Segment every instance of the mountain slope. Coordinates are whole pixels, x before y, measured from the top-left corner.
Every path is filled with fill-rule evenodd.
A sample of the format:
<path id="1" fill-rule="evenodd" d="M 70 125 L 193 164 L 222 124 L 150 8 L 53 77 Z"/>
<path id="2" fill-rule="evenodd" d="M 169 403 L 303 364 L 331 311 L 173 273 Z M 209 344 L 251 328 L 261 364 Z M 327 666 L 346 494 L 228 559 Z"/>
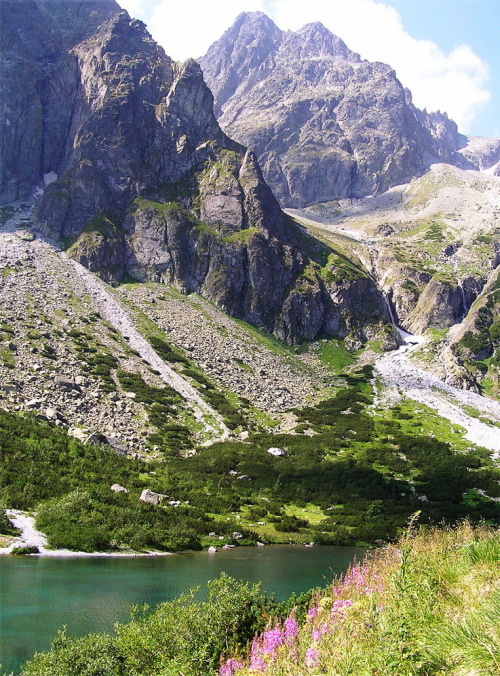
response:
<path id="1" fill-rule="evenodd" d="M 229 135 L 253 149 L 257 153 L 266 179 L 283 206 L 299 207 L 338 198 L 355 198 L 379 193 L 421 174 L 435 161 L 448 162 L 466 168 L 478 167 L 488 151 L 476 144 L 471 152 L 460 153 L 469 140 L 458 133 L 455 123 L 442 114 L 422 112 L 413 106 L 410 92 L 404 89 L 389 65 L 362 60 L 339 39 L 319 23 L 308 24 L 296 32 L 282 32 L 266 15 L 258 13 L 242 13 L 233 25 L 208 51 L 200 60 L 206 80 L 214 93 L 216 114 L 222 127 Z"/>
<path id="2" fill-rule="evenodd" d="M 47 100 L 32 103 L 14 100 L 9 116 L 18 120 L 18 137 L 26 126 L 33 128 L 25 152 L 34 156 L 33 162 L 10 146 L 8 154 L 14 176 L 23 162 L 31 166 L 20 182 L 7 178 L 3 196 L 4 202 L 26 194 L 44 174 L 50 183 L 37 202 L 32 218 L 37 228 L 50 237 L 63 241 L 71 256 L 112 283 L 128 275 L 137 280 L 172 284 L 184 293 L 198 292 L 231 314 L 239 316 L 290 343 L 313 338 L 321 334 L 347 336 L 363 343 L 383 329 L 389 319 L 383 298 L 367 272 L 337 261 L 332 251 L 307 236 L 283 214 L 265 182 L 254 154 L 229 139 L 220 129 L 213 114 L 211 94 L 195 61 L 175 64 L 151 38 L 144 25 L 110 2 L 79 3 L 75 0 L 35 4 L 26 0 L 25 11 L 37 11 L 40 21 L 26 21 L 8 2 L 2 18 L 14 33 L 17 26 L 24 38 L 22 44 L 5 45 L 5 54 L 12 66 L 22 56 L 36 75 L 33 86 L 49 93 Z M 80 29 L 83 11 L 89 12 L 89 25 Z M 43 45 L 44 50 L 26 51 L 26 43 Z M 43 120 L 37 127 L 31 117 Z M 108 16 L 96 29 L 95 23 Z"/>
<path id="3" fill-rule="evenodd" d="M 428 341 L 416 355 L 449 384 L 498 396 L 498 267 L 500 263 L 500 183 L 498 178 L 489 174 L 463 170 L 443 164 L 435 164 L 429 172 L 407 184 L 395 187 L 379 196 L 353 200 L 339 200 L 291 212 L 303 220 L 309 229 L 351 257 L 357 256 L 387 295 L 396 323 L 412 334 L 426 334 Z"/>
<path id="4" fill-rule="evenodd" d="M 160 284 L 129 284 L 114 290 L 88 271 L 28 231 L 7 225 L 0 234 L 0 404 L 3 410 L 29 412 L 69 430 L 78 439 L 106 439 L 120 450 L 141 455 L 156 446 L 180 450 L 199 442 L 227 436 L 227 424 L 233 430 L 260 423 L 271 412 L 277 413 L 317 397 L 326 384 L 323 365 L 312 355 L 306 359 L 252 330 L 250 326 L 238 323 L 200 297 L 184 296 Z"/>

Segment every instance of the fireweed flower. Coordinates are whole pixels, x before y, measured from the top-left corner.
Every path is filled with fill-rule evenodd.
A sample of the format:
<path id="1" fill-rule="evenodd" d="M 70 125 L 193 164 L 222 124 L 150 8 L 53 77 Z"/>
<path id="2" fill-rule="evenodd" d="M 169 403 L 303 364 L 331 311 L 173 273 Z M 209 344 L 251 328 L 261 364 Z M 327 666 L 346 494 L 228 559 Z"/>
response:
<path id="1" fill-rule="evenodd" d="M 308 610 L 307 617 L 310 620 L 312 620 L 316 617 L 318 613 L 318 608 L 316 607 L 312 607 Z"/>
<path id="2" fill-rule="evenodd" d="M 320 628 L 320 631 L 322 635 L 328 634 L 332 634 L 333 630 L 333 627 L 328 623 L 326 622 L 322 624 Z"/>
<path id="3" fill-rule="evenodd" d="M 352 601 L 348 600 L 336 600 L 333 604 L 330 615 L 331 619 L 335 620 L 339 619 L 343 619 L 344 615 L 343 610 L 353 605 Z"/>
<path id="4" fill-rule="evenodd" d="M 305 657 L 305 663 L 306 667 L 310 668 L 317 667 L 319 659 L 319 654 L 317 650 L 313 648 L 309 648 L 306 652 Z"/>
<path id="5" fill-rule="evenodd" d="M 232 658 L 229 658 L 219 669 L 219 676 L 233 676 L 235 673 L 237 671 L 243 667 L 243 663 Z"/>
<path id="6" fill-rule="evenodd" d="M 287 617 L 284 624 L 284 637 L 285 643 L 288 647 L 293 646 L 298 636 L 299 630 L 298 625 L 294 617 Z"/>
<path id="7" fill-rule="evenodd" d="M 322 635 L 319 629 L 315 627 L 314 627 L 312 631 L 312 637 L 313 641 L 317 642 L 321 639 Z"/>
<path id="8" fill-rule="evenodd" d="M 258 638 L 255 638 L 252 644 L 251 651 L 249 670 L 255 672 L 263 672 L 266 668 L 266 664 L 263 658 L 263 647 L 262 640 Z"/>
<path id="9" fill-rule="evenodd" d="M 283 643 L 284 637 L 280 628 L 276 627 L 267 631 L 262 635 L 262 652 L 266 655 L 275 656 L 278 649 Z"/>
<path id="10" fill-rule="evenodd" d="M 333 596 L 325 596 L 307 611 L 307 621 L 309 625 L 312 644 L 317 646 L 334 633 L 336 625 L 344 619 L 346 610 L 354 605 L 353 600 L 338 597 L 346 594 L 351 589 L 371 596 L 375 591 L 383 591 L 377 575 L 370 575 L 369 581 L 366 568 L 357 564 L 345 576 L 333 590 Z M 295 617 L 289 615 L 282 625 L 278 624 L 264 631 L 260 636 L 256 636 L 252 643 L 248 667 L 249 673 L 262 673 L 282 655 L 290 660 L 297 660 L 297 648 L 300 629 Z M 245 667 L 243 663 L 230 658 L 219 670 L 219 676 L 237 676 L 239 670 Z M 315 646 L 306 651 L 304 659 L 305 667 L 312 668 L 318 666 L 319 654 Z"/>
<path id="11" fill-rule="evenodd" d="M 259 656 L 252 656 L 250 661 L 249 670 L 251 672 L 264 672 L 266 669 L 266 664 L 263 659 Z"/>

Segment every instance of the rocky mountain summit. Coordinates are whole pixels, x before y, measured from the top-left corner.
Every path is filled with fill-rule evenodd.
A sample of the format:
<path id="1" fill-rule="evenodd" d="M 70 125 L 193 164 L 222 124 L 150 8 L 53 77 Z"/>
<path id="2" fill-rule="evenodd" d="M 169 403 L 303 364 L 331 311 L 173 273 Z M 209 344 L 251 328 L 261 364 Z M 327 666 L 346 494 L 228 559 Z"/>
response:
<path id="1" fill-rule="evenodd" d="M 349 336 L 362 343 L 380 331 L 390 334 L 389 316 L 383 297 L 368 274 L 338 258 L 333 251 L 311 239 L 281 211 L 262 174 L 254 154 L 225 136 L 213 115 L 213 99 L 196 62 L 174 63 L 155 42 L 140 21 L 133 20 L 111 0 L 90 2 L 9 1 L 2 4 L 2 24 L 13 37 L 1 44 L 6 67 L 14 72 L 21 62 L 30 74 L 29 87 L 22 86 L 19 75 L 13 79 L 3 127 L 6 164 L 2 169 L 1 197 L 4 204 L 27 195 L 43 176 L 52 178 L 36 205 L 32 222 L 47 236 L 62 241 L 72 257 L 113 283 L 128 275 L 136 280 L 168 283 L 185 293 L 198 292 L 234 316 L 239 316 L 290 343 L 323 335 Z"/>
<path id="2" fill-rule="evenodd" d="M 500 142 L 491 141 L 489 145 L 473 142 L 459 134 L 455 123 L 444 114 L 420 111 L 413 105 L 410 92 L 402 86 L 391 66 L 363 60 L 320 23 L 308 24 L 297 32 L 281 31 L 264 13 L 242 13 L 236 21 L 200 60 L 206 80 L 214 95 L 216 115 L 223 129 L 232 137 L 253 149 L 258 156 L 265 177 L 283 207 L 300 207 L 334 199 L 355 198 L 381 193 L 424 173 L 433 162 L 446 162 L 464 168 L 489 168 L 500 160 Z"/>

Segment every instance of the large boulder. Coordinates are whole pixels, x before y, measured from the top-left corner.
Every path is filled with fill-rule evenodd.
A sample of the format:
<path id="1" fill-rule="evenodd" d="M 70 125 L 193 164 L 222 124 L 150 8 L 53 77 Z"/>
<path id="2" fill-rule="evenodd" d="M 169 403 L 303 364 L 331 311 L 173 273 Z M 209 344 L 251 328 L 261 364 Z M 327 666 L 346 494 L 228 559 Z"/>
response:
<path id="1" fill-rule="evenodd" d="M 158 505 L 168 496 L 161 494 L 157 493 L 149 489 L 144 489 L 141 494 L 139 499 L 143 502 L 148 503 L 154 505 Z"/>

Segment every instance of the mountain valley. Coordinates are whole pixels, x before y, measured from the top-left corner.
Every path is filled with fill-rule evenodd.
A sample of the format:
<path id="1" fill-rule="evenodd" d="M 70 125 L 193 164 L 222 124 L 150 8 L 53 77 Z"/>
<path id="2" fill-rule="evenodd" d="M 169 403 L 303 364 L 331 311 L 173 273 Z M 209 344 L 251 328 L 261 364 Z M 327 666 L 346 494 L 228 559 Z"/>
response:
<path id="1" fill-rule="evenodd" d="M 63 435 L 64 455 L 75 442 L 133 462 L 148 463 L 161 479 L 130 477 L 136 493 L 140 486 L 194 507 L 195 520 L 202 517 L 212 481 L 198 475 L 214 464 L 222 496 L 215 518 L 244 519 L 248 538 L 315 540 L 352 543 L 372 541 L 379 526 L 362 527 L 360 517 L 391 493 L 382 510 L 395 529 L 418 502 L 416 485 L 428 486 L 427 460 L 412 463 L 404 449 L 412 438 L 433 448 L 433 426 L 444 466 L 450 453 L 470 453 L 472 466 L 482 467 L 482 481 L 460 474 L 454 506 L 421 488 L 429 517 L 497 511 L 496 435 L 500 414 L 494 399 L 499 393 L 498 268 L 500 261 L 500 186 L 496 171 L 500 146 L 496 139 L 466 139 L 446 116 L 418 111 L 388 66 L 363 61 L 320 24 L 310 24 L 297 33 L 283 33 L 264 14 L 243 14 L 200 61 L 209 91 L 197 62 L 174 63 L 151 38 L 144 25 L 110 2 L 22 0 L 31 20 L 24 23 L 16 2 L 2 2 L 4 68 L 14 73 L 20 59 L 29 64 L 29 87 L 15 76 L 2 80 L 13 105 L 5 111 L 0 218 L 1 289 L 0 380 L 2 409 L 10 415 L 28 415 L 28 437 L 39 424 L 44 439 L 52 428 Z M 251 532 L 245 509 L 288 475 L 273 516 L 289 525 L 282 531 L 267 523 Z M 316 522 L 300 517 L 308 502 L 323 510 L 323 533 L 309 531 Z M 343 478 L 330 495 L 318 477 L 338 464 Z M 59 487 L 51 497 L 32 486 L 23 506 L 36 507 L 36 495 L 66 500 Z M 347 504 L 336 530 L 329 522 L 331 503 Z M 9 490 L 7 473 L 0 495 L 9 508 L 20 506 Z M 16 101 L 31 88 L 37 93 L 19 116 Z M 361 499 L 356 486 L 364 472 L 373 494 Z M 154 537 L 149 546 L 180 548 L 178 541 Z M 88 503 L 110 504 L 101 487 Z M 183 489 L 175 490 L 169 473 L 175 466 Z M 229 134 L 251 145 L 245 148 L 222 132 L 215 115 Z M 426 410 L 422 423 L 403 423 Z M 71 479 L 78 490 L 86 487 L 82 477 Z M 270 476 L 256 478 L 262 462 Z M 400 481 L 402 502 L 392 501 Z M 63 90 L 70 105 L 59 107 Z M 313 491 L 308 472 L 320 482 Z M 266 180 L 287 210 L 283 212 Z M 90 547 L 82 534 L 78 546 Z"/>
<path id="2" fill-rule="evenodd" d="M 424 651 L 411 643 L 420 630 L 409 625 L 418 565 L 427 571 L 425 542 L 431 543 L 434 557 L 458 560 L 454 581 L 471 568 L 483 594 L 477 603 L 489 604 L 490 570 L 497 561 L 500 502 L 500 139 L 463 136 L 445 113 L 419 110 L 389 65 L 365 61 L 319 22 L 285 32 L 261 12 L 243 13 L 201 59 L 177 63 L 115 0 L 2 0 L 0 8 L 0 555 L 65 557 L 90 556 L 145 557 L 205 549 L 207 558 L 223 549 L 278 544 L 385 547 L 369 560 L 387 570 L 387 613 L 376 571 L 366 587 L 364 567 L 353 564 L 340 584 L 321 598 L 317 590 L 282 603 L 226 576 L 209 583 L 209 601 L 199 601 L 192 592 L 153 611 L 135 610 L 131 624 L 116 626 L 116 636 L 98 633 L 74 640 L 60 631 L 49 653 L 12 660 L 26 676 L 134 675 L 245 676 L 249 640 L 260 650 L 267 632 L 285 632 L 266 669 L 301 635 L 313 632 L 301 673 L 312 673 L 311 651 L 327 645 L 315 616 L 326 613 L 337 629 L 350 615 L 371 647 L 359 649 L 365 661 L 384 652 L 372 637 L 372 627 L 400 651 L 381 666 L 389 673 L 409 673 Z M 452 598 L 437 571 L 428 585 L 433 597 Z M 440 673 L 458 674 L 454 658 L 438 657 Z M 441 627 L 461 620 L 448 615 L 433 620 Z M 346 591 L 362 599 L 351 609 Z"/>
<path id="3" fill-rule="evenodd" d="M 426 334 L 425 346 L 413 354 L 447 383 L 496 396 L 498 392 L 498 266 L 500 262 L 500 186 L 496 178 L 473 171 L 464 171 L 449 165 L 435 164 L 428 173 L 406 185 L 396 186 L 380 196 L 356 200 L 339 200 L 289 212 L 298 217 L 302 216 L 307 227 L 345 255 L 358 260 L 380 284 L 391 306 L 395 322 L 411 334 Z"/>

